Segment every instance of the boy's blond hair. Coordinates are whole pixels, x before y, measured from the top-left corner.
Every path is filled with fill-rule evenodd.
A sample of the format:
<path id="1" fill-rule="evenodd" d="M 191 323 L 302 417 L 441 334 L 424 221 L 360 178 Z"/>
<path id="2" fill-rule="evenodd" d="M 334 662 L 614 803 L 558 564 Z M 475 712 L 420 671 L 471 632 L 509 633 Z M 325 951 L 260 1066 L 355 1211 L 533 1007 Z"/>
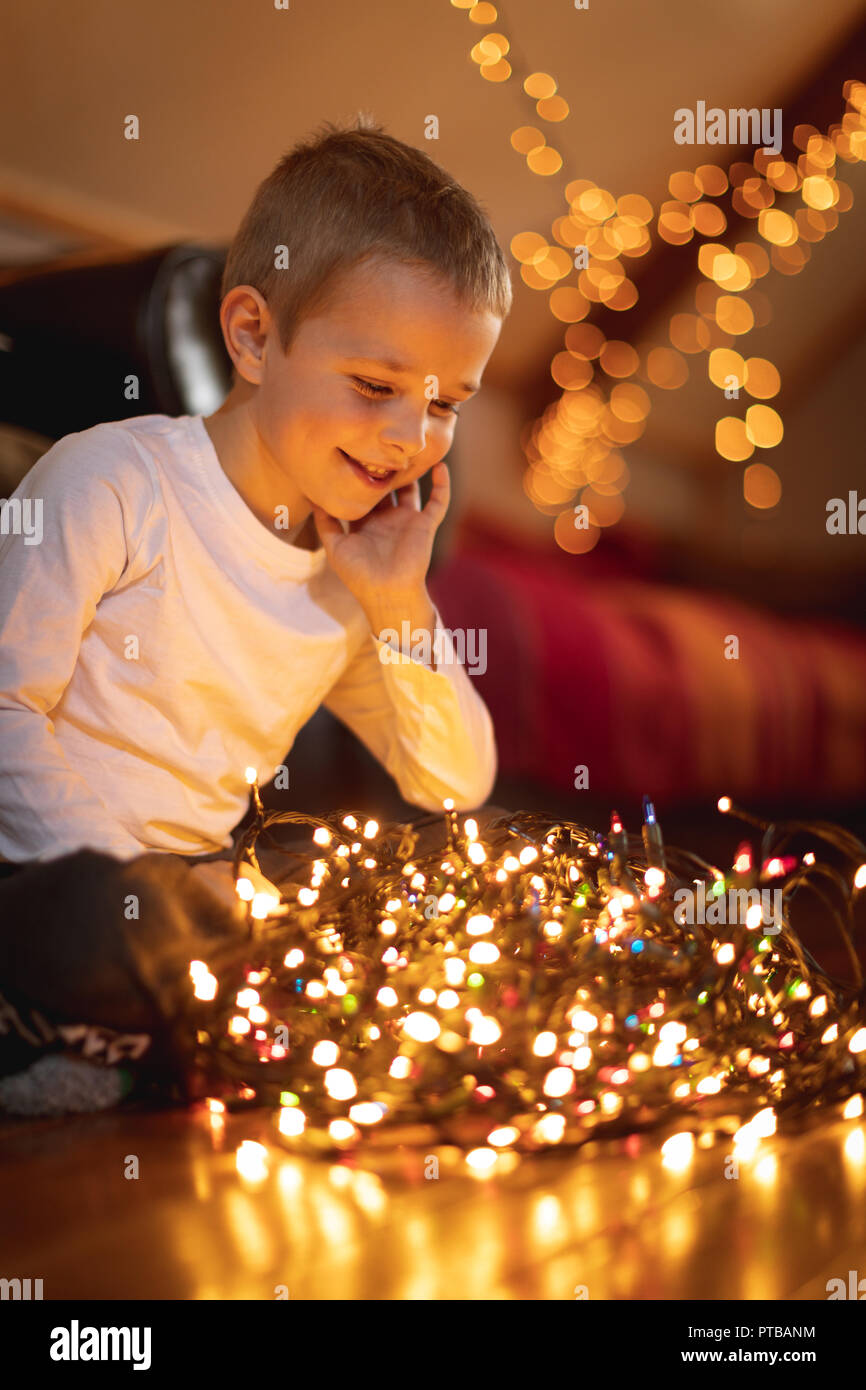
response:
<path id="1" fill-rule="evenodd" d="M 424 153 L 390 136 L 365 113 L 359 113 L 352 125 L 342 128 L 328 121 L 313 138 L 294 147 L 259 186 L 229 248 L 221 283 L 221 298 L 235 285 L 250 284 L 263 295 L 275 320 L 283 349 L 287 352 L 304 317 L 325 306 L 336 293 L 342 272 L 369 259 L 394 259 L 438 272 L 472 310 L 486 310 L 504 319 L 511 308 L 512 290 L 507 264 L 487 216 L 475 198 Z M 277 268 L 278 247 L 287 247 L 287 268 Z"/>

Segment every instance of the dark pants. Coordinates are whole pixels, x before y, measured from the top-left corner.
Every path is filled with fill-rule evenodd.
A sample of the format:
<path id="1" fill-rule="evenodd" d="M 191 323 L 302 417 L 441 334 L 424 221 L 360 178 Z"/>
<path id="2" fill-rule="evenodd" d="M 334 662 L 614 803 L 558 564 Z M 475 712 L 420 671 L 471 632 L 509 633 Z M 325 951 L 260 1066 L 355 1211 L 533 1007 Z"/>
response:
<path id="1" fill-rule="evenodd" d="M 170 853 L 147 853 L 127 862 L 87 849 L 48 862 L 0 866 L 0 1076 L 21 1070 L 45 1050 L 68 1050 L 70 1035 L 83 1054 L 116 1061 L 143 1048 L 142 1068 L 181 1070 L 192 1055 L 196 1026 L 190 1022 L 193 997 L 188 964 L 201 958 L 219 975 L 219 963 L 235 956 L 248 935 L 244 912 L 233 912 L 197 878 L 190 862 L 232 858 L 233 848 L 194 860 Z M 310 831 L 291 824 L 275 827 L 256 848 L 262 872 L 279 888 L 299 865 L 308 882 L 310 858 L 315 857 Z M 427 817 L 417 847 L 418 854 L 445 846 L 444 820 Z M 474 813 L 481 827 L 502 808 L 488 806 Z"/>
<path id="2" fill-rule="evenodd" d="M 189 1050 L 191 989 L 189 962 L 197 958 L 215 962 L 221 951 L 235 948 L 245 929 L 241 912 L 235 915 L 202 883 L 181 856 L 150 852 L 127 862 L 87 849 L 47 862 L 2 866 L 0 877 L 0 1075 L 18 1071 L 46 1050 L 68 1050 L 68 1036 L 82 1054 L 117 1061 L 126 1056 L 142 1055 L 145 1069 L 176 1066 L 181 1053 Z"/>

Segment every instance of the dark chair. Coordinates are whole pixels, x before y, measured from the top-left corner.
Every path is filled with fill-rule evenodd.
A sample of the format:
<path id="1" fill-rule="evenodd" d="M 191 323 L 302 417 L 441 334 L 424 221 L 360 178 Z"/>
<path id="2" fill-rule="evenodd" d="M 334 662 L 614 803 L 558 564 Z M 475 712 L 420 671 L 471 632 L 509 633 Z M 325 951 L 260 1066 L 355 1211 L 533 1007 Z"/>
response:
<path id="1" fill-rule="evenodd" d="M 105 253 L 0 272 L 0 420 L 53 439 L 100 423 L 143 414 L 209 414 L 221 404 L 230 387 L 231 365 L 222 340 L 219 319 L 219 287 L 226 251 L 197 245 L 176 245 L 143 252 L 127 252 L 108 258 Z M 130 393 L 130 377 L 138 382 Z"/>

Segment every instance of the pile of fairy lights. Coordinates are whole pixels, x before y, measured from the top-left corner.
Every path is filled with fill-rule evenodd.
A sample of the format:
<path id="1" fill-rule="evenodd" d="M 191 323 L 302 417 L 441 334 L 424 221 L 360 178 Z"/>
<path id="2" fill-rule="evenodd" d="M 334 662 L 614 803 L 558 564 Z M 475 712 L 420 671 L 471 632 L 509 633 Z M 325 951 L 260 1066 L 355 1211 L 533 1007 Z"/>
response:
<path id="1" fill-rule="evenodd" d="M 257 820 L 236 847 L 237 893 L 247 901 L 248 937 L 216 978 L 205 961 L 191 962 L 198 1063 L 218 1112 L 240 1099 L 277 1106 L 282 1142 L 296 1151 L 331 1154 L 412 1139 L 457 1146 L 479 1168 L 496 1164 L 497 1154 L 537 1152 L 671 1124 L 700 1135 L 736 1130 L 740 1141 L 775 1132 L 777 1121 L 816 1106 L 845 1101 L 845 1117 L 862 1114 L 866 1063 L 866 993 L 853 941 L 855 903 L 866 884 L 866 849 L 853 835 L 827 823 L 768 826 L 736 810 L 762 832 L 758 851 L 744 841 L 729 873 L 665 845 L 649 801 L 640 839 L 628 836 L 616 814 L 605 838 L 575 824 L 521 812 L 492 819 L 480 839 L 477 822 L 446 807 L 439 849 L 416 854 L 420 835 L 441 817 L 385 828 L 339 812 L 330 819 L 264 811 L 251 770 Z M 855 979 L 846 985 L 827 974 L 798 938 L 790 919 L 795 900 L 812 892 L 844 940 Z M 258 837 L 277 822 L 314 826 L 311 848 L 276 895 L 256 890 Z M 674 907 L 677 888 L 752 904 L 741 922 L 689 924 Z M 768 886 L 781 891 L 782 917 L 769 919 L 755 891 Z M 799 835 L 813 844 L 805 853 L 783 853 Z"/>

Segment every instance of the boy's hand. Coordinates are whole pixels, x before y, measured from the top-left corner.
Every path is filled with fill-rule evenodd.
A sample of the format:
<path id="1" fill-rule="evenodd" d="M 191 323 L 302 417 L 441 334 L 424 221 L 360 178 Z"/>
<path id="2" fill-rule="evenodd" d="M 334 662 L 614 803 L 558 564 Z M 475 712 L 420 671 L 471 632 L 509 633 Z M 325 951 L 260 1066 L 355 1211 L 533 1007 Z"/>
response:
<path id="1" fill-rule="evenodd" d="M 189 866 L 199 882 L 205 884 L 209 890 L 215 893 L 226 907 L 242 920 L 245 916 L 245 905 L 236 890 L 236 882 L 232 862 L 225 860 L 215 860 Z M 280 891 L 259 871 L 255 870 L 252 865 L 242 863 L 238 876 L 249 878 L 255 891 L 267 893 L 274 897 L 279 904 L 281 897 Z"/>
<path id="2" fill-rule="evenodd" d="M 395 508 L 389 494 L 366 516 L 353 524 L 346 534 L 337 520 L 313 504 L 314 520 L 331 567 L 360 603 L 374 632 L 387 628 L 400 629 L 401 621 L 408 620 L 413 628 L 430 628 L 435 617 L 425 585 L 435 534 L 444 517 L 450 500 L 450 477 L 447 465 L 440 461 L 432 471 L 432 491 L 426 506 L 421 509 L 418 480 L 396 491 L 398 504 Z"/>
<path id="3" fill-rule="evenodd" d="M 218 896 L 223 905 L 240 918 L 244 918 L 243 904 L 236 892 L 234 875 L 231 862 L 222 860 L 190 865 L 190 871 L 196 876 L 196 881 L 201 883 Z"/>

